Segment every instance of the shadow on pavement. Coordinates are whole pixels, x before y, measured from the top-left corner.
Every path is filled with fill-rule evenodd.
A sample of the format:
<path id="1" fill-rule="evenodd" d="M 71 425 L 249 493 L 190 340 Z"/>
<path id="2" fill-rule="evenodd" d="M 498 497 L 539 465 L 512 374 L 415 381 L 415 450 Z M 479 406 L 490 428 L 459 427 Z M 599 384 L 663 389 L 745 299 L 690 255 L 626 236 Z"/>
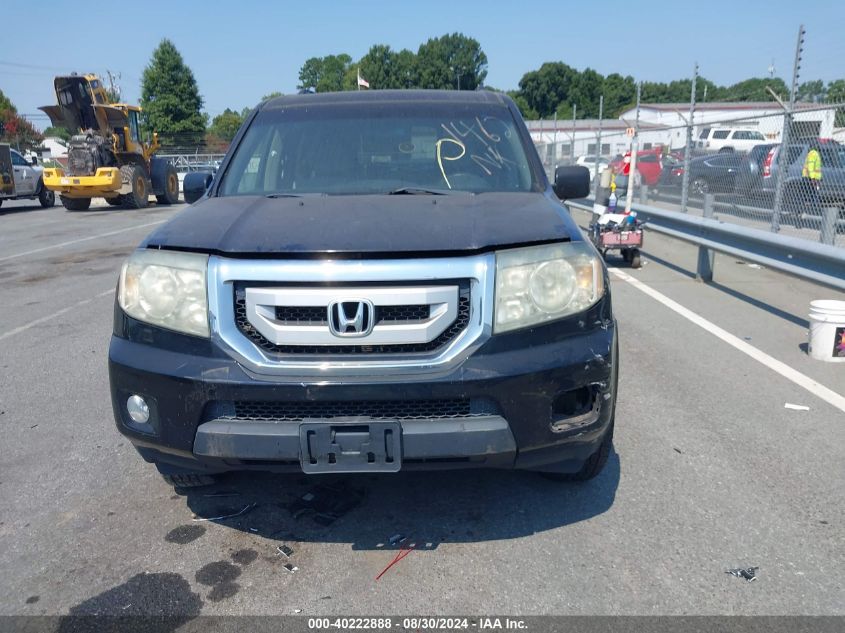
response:
<path id="1" fill-rule="evenodd" d="M 755 298 L 742 292 L 724 285 L 716 281 L 710 281 L 707 285 L 745 303 L 806 329 L 809 327 L 809 323 L 806 319 L 781 309 L 766 302 Z M 695 279 L 695 273 L 687 270 L 673 263 L 647 252 L 643 251 L 648 260 L 670 269 L 691 279 Z"/>
<path id="2" fill-rule="evenodd" d="M 50 211 L 55 209 L 64 210 L 57 202 L 57 206 L 45 208 L 41 206 L 37 199 L 22 205 L 19 200 L 17 205 L 11 206 L 8 201 L 4 201 L 4 204 L 0 205 L 0 216 L 37 211 Z"/>
<path id="3" fill-rule="evenodd" d="M 436 549 L 440 543 L 463 543 L 519 538 L 573 524 L 604 513 L 612 506 L 620 477 L 619 455 L 613 451 L 603 472 L 593 480 L 582 483 L 563 483 L 547 480 L 537 473 L 490 470 L 471 470 L 412 472 L 379 475 L 311 476 L 262 473 L 237 473 L 221 476 L 215 485 L 180 492 L 186 495 L 187 507 L 199 518 L 204 518 L 233 529 L 276 540 L 296 548 L 297 543 L 319 542 L 350 543 L 353 550 L 374 550 L 391 547 L 390 537 L 397 534 L 405 536 L 420 549 Z M 244 514 L 227 519 L 214 519 L 245 510 Z M 187 521 L 190 525 L 201 525 L 205 522 Z"/>

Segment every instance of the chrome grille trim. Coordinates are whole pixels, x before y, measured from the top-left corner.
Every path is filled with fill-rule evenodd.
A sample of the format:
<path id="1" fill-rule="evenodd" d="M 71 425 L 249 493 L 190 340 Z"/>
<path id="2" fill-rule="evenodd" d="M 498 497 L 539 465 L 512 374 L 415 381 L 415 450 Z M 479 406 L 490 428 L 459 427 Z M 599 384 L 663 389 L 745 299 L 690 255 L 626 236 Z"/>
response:
<path id="1" fill-rule="evenodd" d="M 246 319 L 253 328 L 270 343 L 277 346 L 383 346 L 427 343 L 435 339 L 454 322 L 458 314 L 458 287 L 453 285 L 421 286 L 390 286 L 385 287 L 375 286 L 347 287 L 313 287 L 293 286 L 245 287 Z M 425 321 L 392 323 L 377 322 L 367 335 L 353 338 L 341 338 L 332 333 L 328 324 L 286 323 L 275 318 L 279 307 L 321 306 L 327 313 L 333 301 L 360 300 L 365 300 L 375 308 L 402 305 L 430 305 L 431 315 Z"/>
<path id="2" fill-rule="evenodd" d="M 399 380 L 421 375 L 444 374 L 468 357 L 490 337 L 492 331 L 495 255 L 489 253 L 467 257 L 407 259 L 343 260 L 285 260 L 271 259 L 245 260 L 214 256 L 209 257 L 208 285 L 209 311 L 212 338 L 217 345 L 257 377 L 281 380 L 303 377 L 367 376 L 390 375 Z M 427 352 L 333 355 L 297 354 L 281 355 L 262 349 L 240 331 L 235 322 L 235 284 L 323 286 L 330 285 L 380 284 L 385 285 L 448 285 L 461 278 L 469 282 L 469 318 L 465 328 L 440 348 Z"/>

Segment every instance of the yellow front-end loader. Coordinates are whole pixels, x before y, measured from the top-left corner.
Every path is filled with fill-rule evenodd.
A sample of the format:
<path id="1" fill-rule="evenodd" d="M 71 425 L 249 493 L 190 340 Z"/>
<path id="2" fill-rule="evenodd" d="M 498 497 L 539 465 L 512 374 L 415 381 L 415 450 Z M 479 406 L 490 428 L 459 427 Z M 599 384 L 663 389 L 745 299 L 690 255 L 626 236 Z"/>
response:
<path id="1" fill-rule="evenodd" d="M 58 193 L 65 208 L 73 211 L 89 209 L 92 197 L 104 197 L 109 204 L 133 208 L 143 208 L 147 206 L 150 194 L 155 195 L 159 204 L 172 204 L 178 202 L 179 182 L 175 167 L 167 161 L 153 156 L 159 147 L 157 134 L 153 134 L 151 140 L 142 140 L 139 120 L 141 107 L 120 103 L 110 103 L 104 86 L 96 75 L 72 75 L 55 77 L 54 84 L 58 104 L 39 108 L 50 117 L 52 125 L 68 129 L 72 135 L 69 144 L 67 168 L 44 168 L 43 185 Z"/>

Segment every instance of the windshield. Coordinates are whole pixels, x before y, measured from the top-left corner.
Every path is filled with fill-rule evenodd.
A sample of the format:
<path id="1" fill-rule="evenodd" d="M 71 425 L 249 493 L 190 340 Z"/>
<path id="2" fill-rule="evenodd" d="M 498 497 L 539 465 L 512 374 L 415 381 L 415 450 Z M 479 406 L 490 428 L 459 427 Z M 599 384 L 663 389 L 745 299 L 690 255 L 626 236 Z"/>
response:
<path id="1" fill-rule="evenodd" d="M 329 194 L 378 194 L 405 188 L 473 192 L 517 192 L 541 189 L 532 174 L 523 144 L 510 111 L 502 106 L 439 104 L 371 104 L 365 105 L 322 105 L 267 109 L 259 113 L 236 150 L 222 180 L 218 195 Z"/>

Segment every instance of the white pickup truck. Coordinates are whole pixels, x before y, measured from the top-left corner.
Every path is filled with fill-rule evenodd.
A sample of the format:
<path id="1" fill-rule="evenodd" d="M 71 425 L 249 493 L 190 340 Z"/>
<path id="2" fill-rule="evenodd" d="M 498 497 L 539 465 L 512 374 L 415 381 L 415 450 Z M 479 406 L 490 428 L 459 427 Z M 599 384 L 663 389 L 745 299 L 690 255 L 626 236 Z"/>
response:
<path id="1" fill-rule="evenodd" d="M 43 168 L 26 160 L 22 155 L 7 144 L 0 144 L 0 205 L 7 199 L 38 199 L 42 207 L 52 207 L 55 203 L 55 194 L 43 186 L 42 176 Z"/>

